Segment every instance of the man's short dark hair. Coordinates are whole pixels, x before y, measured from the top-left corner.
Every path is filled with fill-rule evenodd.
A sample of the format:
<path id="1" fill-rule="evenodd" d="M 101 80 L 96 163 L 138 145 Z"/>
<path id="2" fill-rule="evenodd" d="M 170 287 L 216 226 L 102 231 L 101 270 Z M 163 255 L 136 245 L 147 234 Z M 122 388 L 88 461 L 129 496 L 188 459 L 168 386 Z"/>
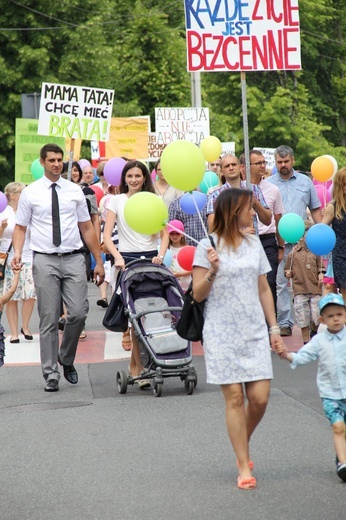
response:
<path id="1" fill-rule="evenodd" d="M 52 143 L 48 143 L 41 148 L 40 153 L 40 158 L 43 160 L 45 160 L 49 152 L 58 153 L 60 153 L 62 156 L 63 158 L 64 154 L 64 153 L 61 147 L 56 144 Z"/>

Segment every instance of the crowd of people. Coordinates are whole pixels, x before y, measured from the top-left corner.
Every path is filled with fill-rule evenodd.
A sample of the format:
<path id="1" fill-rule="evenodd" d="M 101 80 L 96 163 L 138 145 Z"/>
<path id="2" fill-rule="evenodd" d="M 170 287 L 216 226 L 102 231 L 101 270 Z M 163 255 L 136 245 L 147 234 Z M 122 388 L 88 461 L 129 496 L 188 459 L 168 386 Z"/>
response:
<path id="1" fill-rule="evenodd" d="M 9 204 L 0 217 L 0 252 L 9 252 L 0 306 L 7 302 L 7 317 L 11 331 L 10 342 L 19 343 L 18 303 L 21 303 L 21 333 L 27 341 L 33 338 L 28 324 L 37 298 L 41 361 L 45 392 L 59 391 L 60 365 L 67 381 L 75 385 L 79 378 L 74 363 L 78 342 L 83 336 L 88 310 L 87 280 L 92 279 L 100 288 L 99 307 L 108 308 L 108 286 L 114 288 L 117 275 L 132 260 L 146 256 L 153 264 L 162 265 L 170 248 L 172 260 L 170 267 L 185 291 L 192 277 L 194 298 L 198 301 L 206 299 L 203 341 L 208 382 L 220 386 L 225 400 L 227 429 L 237 460 L 239 474 L 237 484 L 240 489 L 254 489 L 257 481 L 253 475 L 254 463 L 250 455 L 250 439 L 266 411 L 273 374 L 271 350 L 290 361 L 292 368 L 313 359 L 322 359 L 324 385 L 318 385 L 325 410 L 332 426 L 337 455 L 337 471 L 341 479 L 346 481 L 346 355 L 328 353 L 329 359 L 324 359 L 318 345 L 327 351 L 330 338 L 344 346 L 346 278 L 344 273 L 346 200 L 345 196 L 346 168 L 339 169 L 334 180 L 334 197 L 322 216 L 321 203 L 311 178 L 294 170 L 294 151 L 287 145 L 278 146 L 274 154 L 277 173 L 267 176 L 265 159 L 259 150 L 249 150 L 251 183 L 246 180 L 245 156 L 224 155 L 206 166 L 219 176 L 219 185 L 208 191 L 206 206 L 195 214 L 185 212 L 182 203 L 184 192 L 176 189 L 165 180 L 159 160 L 155 167 L 154 181 L 145 163 L 127 159 L 118 187 L 109 186 L 103 175 L 104 162 L 97 169 L 97 183 L 105 195 L 98 207 L 92 186 L 95 182 L 95 173 L 90 165 L 83 168 L 77 162 L 73 163 L 70 175 L 66 175 L 62 149 L 54 144 L 47 144 L 40 151 L 40 162 L 44 169 L 44 176 L 26 187 L 20 183 L 11 183 L 4 189 Z M 337 241 L 333 262 L 335 273 L 335 292 L 326 303 L 322 298 L 324 269 L 322 259 L 309 252 L 304 238 L 296 244 L 287 243 L 278 232 L 280 218 L 287 213 L 294 213 L 306 220 L 306 230 L 314 223 L 325 222 L 335 229 Z M 129 198 L 142 191 L 155 194 L 167 204 L 169 219 L 167 226 L 158 234 L 139 234 L 129 226 L 124 215 L 124 208 Z M 139 378 L 145 369 L 142 365 L 137 336 L 129 330 L 124 333 L 122 346 L 130 352 L 129 375 Z M 291 335 L 294 323 L 301 328 L 304 347 L 301 354 L 293 355 L 288 352 L 282 338 Z M 197 245 L 192 270 L 181 269 L 178 260 L 179 250 L 186 245 Z M 320 320 L 328 329 L 320 339 L 315 339 Z M 150 386 L 149 379 L 137 379 L 140 389 Z M 336 375 L 334 354 L 341 365 Z M 208 233 L 214 238 L 215 248 L 211 247 Z M 101 242 L 108 256 L 101 254 Z M 59 340 L 59 328 L 64 330 Z"/>

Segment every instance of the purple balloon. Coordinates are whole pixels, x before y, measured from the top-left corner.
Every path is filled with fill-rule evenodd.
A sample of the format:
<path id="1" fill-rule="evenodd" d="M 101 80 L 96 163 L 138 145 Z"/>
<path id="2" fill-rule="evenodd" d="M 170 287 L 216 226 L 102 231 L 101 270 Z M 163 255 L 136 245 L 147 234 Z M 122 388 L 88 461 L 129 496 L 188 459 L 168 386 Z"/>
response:
<path id="1" fill-rule="evenodd" d="M 0 192 L 0 213 L 2 213 L 6 208 L 8 203 L 6 195 L 2 192 Z"/>
<path id="2" fill-rule="evenodd" d="M 90 162 L 86 159 L 81 159 L 77 162 L 79 162 L 80 167 L 82 170 L 82 172 L 84 168 L 88 166 L 91 166 Z"/>
<path id="3" fill-rule="evenodd" d="M 120 186 L 121 176 L 123 169 L 126 164 L 125 160 L 119 157 L 115 157 L 108 160 L 104 167 L 104 176 L 106 180 L 110 185 L 115 186 Z"/>
<path id="4" fill-rule="evenodd" d="M 182 197 L 180 201 L 180 205 L 182 210 L 186 213 L 192 215 L 197 214 L 197 210 L 196 205 L 200 211 L 204 208 L 205 204 L 206 204 L 207 198 L 206 194 L 196 191 L 191 192 L 193 193 L 185 193 Z"/>

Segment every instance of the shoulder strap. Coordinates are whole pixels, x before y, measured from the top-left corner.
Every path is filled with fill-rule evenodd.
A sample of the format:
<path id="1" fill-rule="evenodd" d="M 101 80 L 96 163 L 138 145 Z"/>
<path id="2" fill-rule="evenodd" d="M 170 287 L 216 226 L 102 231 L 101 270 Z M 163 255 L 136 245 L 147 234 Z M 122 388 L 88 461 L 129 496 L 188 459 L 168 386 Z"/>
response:
<path id="1" fill-rule="evenodd" d="M 211 245 L 215 250 L 216 248 L 216 247 L 213 237 L 210 235 L 208 235 Z"/>

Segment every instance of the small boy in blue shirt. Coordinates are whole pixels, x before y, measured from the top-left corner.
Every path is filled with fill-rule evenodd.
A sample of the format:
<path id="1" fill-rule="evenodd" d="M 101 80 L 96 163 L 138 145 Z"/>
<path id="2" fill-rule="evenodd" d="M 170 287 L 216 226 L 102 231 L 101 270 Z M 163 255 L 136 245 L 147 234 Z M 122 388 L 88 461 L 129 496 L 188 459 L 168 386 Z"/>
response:
<path id="1" fill-rule="evenodd" d="M 325 331 L 315 336 L 301 349 L 296 353 L 288 353 L 284 346 L 277 347 L 276 351 L 279 356 L 288 360 L 291 364 L 292 369 L 318 359 L 317 385 L 325 413 L 332 427 L 334 444 L 336 452 L 337 475 L 346 482 L 346 370 L 346 308 L 342 295 L 330 293 L 319 300 L 320 321 L 328 327 Z"/>

